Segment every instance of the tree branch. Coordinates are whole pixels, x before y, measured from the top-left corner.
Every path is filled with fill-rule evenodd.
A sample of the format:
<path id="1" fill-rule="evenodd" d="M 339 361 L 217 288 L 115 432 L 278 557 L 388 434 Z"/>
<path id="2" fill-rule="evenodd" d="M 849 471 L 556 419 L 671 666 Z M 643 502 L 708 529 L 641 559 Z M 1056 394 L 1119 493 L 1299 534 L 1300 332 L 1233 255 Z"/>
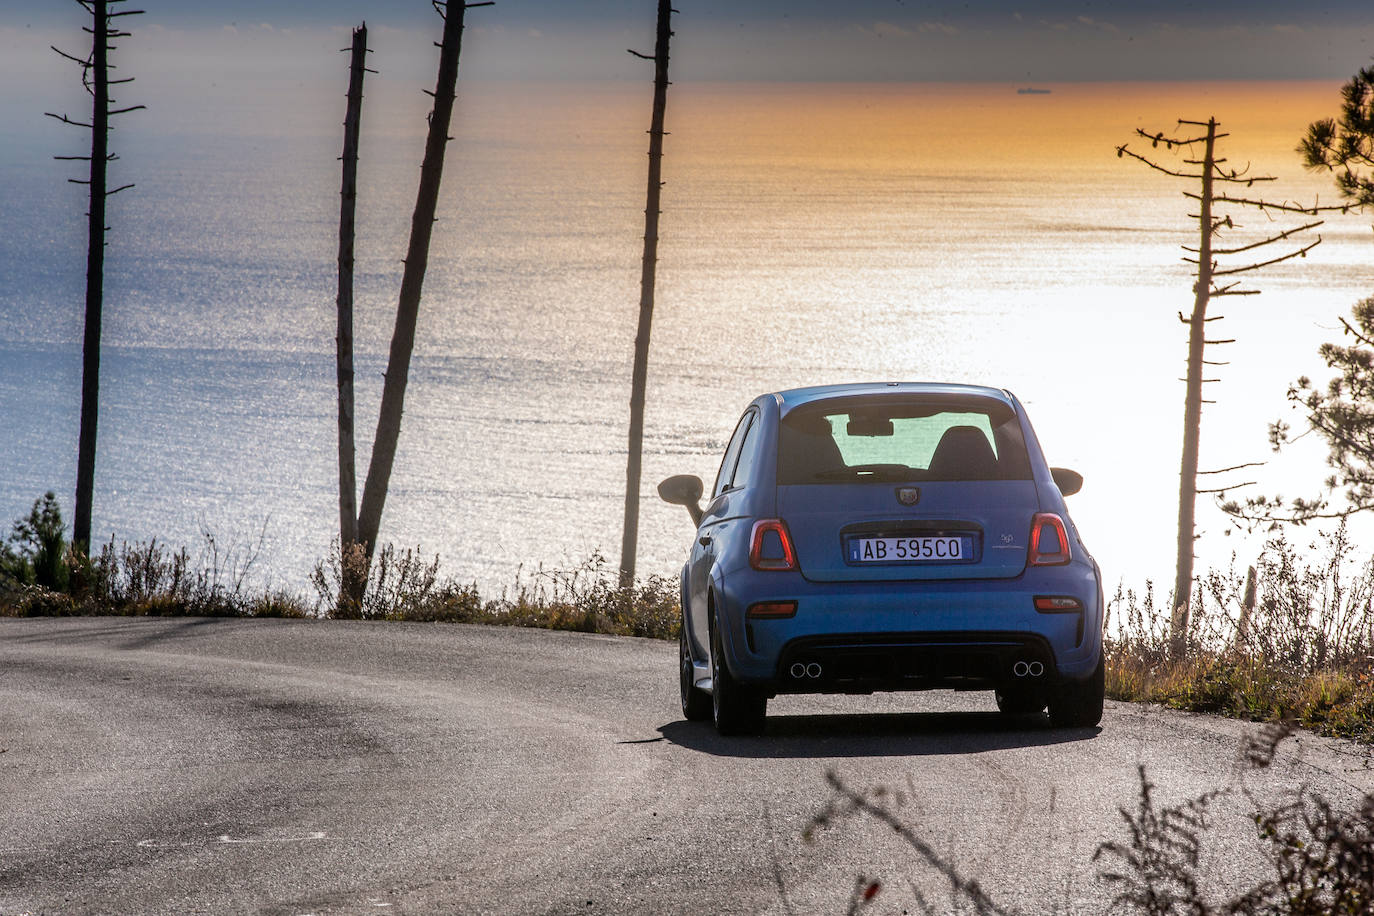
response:
<path id="1" fill-rule="evenodd" d="M 45 112 L 45 115 L 72 126 L 76 126 L 91 129 L 93 125 L 83 122 L 73 120 L 64 114 L 60 115 L 53 113 Z"/>
<path id="2" fill-rule="evenodd" d="M 1316 241 L 1298 250 L 1286 254 L 1276 258 L 1242 267 L 1223 270 L 1213 270 L 1212 277 L 1224 276 L 1251 271 L 1275 264 L 1298 257 L 1305 257 L 1307 252 L 1311 250 L 1321 243 L 1322 239 L 1318 237 Z"/>
<path id="3" fill-rule="evenodd" d="M 1241 247 L 1229 249 L 1213 249 L 1213 255 L 1229 255 L 1241 253 L 1286 239 L 1295 234 L 1323 225 L 1325 221 L 1316 221 L 1280 233 L 1258 242 Z"/>
<path id="4" fill-rule="evenodd" d="M 1173 177 L 1186 178 L 1192 180 L 1200 180 L 1201 175 L 1184 173 L 1172 170 L 1159 165 L 1149 159 L 1130 150 L 1125 143 L 1116 148 L 1119 159 L 1124 155 L 1129 156 L 1156 170 Z"/>
<path id="5" fill-rule="evenodd" d="M 1259 462 L 1249 462 L 1230 467 L 1213 470 L 1198 471 L 1197 476 L 1222 474 L 1246 468 L 1263 466 L 1268 463 L 1261 461 Z"/>

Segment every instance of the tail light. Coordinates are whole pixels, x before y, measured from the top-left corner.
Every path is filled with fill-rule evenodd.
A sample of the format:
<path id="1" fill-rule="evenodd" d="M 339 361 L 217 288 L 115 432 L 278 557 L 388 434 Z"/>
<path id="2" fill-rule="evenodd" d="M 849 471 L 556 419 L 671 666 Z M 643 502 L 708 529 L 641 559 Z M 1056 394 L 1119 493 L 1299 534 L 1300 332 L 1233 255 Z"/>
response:
<path id="1" fill-rule="evenodd" d="M 766 519 L 755 522 L 751 536 L 749 560 L 753 569 L 763 571 L 792 571 L 798 569 L 795 549 L 785 522 L 780 519 Z"/>
<path id="2" fill-rule="evenodd" d="M 1034 566 L 1063 565 L 1070 562 L 1071 556 L 1068 536 L 1064 522 L 1058 515 L 1050 513 L 1038 513 L 1033 517 L 1031 532 L 1028 565 Z"/>

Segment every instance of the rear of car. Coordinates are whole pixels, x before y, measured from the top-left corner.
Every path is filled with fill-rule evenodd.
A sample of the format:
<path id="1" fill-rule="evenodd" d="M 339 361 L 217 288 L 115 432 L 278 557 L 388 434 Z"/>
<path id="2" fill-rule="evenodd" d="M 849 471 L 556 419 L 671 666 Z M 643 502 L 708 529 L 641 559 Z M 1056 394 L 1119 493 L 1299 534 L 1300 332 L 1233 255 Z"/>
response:
<path id="1" fill-rule="evenodd" d="M 1019 402 L 1007 392 L 967 385 L 885 384 L 792 390 L 756 400 L 758 439 L 747 477 L 708 505 L 701 529 L 713 528 L 711 512 L 722 496 L 734 496 L 737 525 L 712 557 L 710 581 L 696 592 L 710 607 L 685 614 L 685 620 L 722 631 L 698 642 L 717 651 L 712 667 L 740 697 L 742 714 L 724 730 L 753 731 L 761 726 L 766 698 L 782 693 L 941 689 L 993 690 L 1005 712 L 1036 712 L 1048 706 L 1057 725 L 1091 725 L 1100 720 L 1102 601 L 1098 572 L 1067 512 L 1063 496 Z M 713 531 L 731 528 L 717 517 Z"/>

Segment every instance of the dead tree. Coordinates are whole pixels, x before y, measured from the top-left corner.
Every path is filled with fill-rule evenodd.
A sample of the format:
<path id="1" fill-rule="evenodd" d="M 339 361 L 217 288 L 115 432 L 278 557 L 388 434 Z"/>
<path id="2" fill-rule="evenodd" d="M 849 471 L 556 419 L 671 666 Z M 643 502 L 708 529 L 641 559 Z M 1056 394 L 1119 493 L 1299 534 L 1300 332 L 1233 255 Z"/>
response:
<path id="1" fill-rule="evenodd" d="M 654 97 L 650 131 L 649 158 L 641 280 L 641 294 L 632 379 L 623 536 L 619 580 L 622 589 L 631 586 L 635 577 L 647 367 L 654 302 L 660 205 L 664 128 L 668 74 L 672 8 L 670 0 L 658 0 L 656 49 L 652 56 L 628 51 L 637 58 L 654 61 L 655 66 Z"/>
<path id="2" fill-rule="evenodd" d="M 340 539 L 341 557 L 346 560 L 354 552 L 358 537 L 354 425 L 355 413 L 353 347 L 353 283 L 358 151 L 363 83 L 366 71 L 367 31 L 364 23 L 353 32 L 342 158 L 342 177 L 338 272 L 336 353 L 337 359 Z M 343 562 L 344 588 L 340 603 L 355 601 L 360 605 L 364 583 L 354 582 L 357 563 Z"/>
<path id="3" fill-rule="evenodd" d="M 357 537 L 369 562 L 374 552 L 398 442 L 422 288 L 425 275 L 451 117 L 455 97 L 465 10 L 472 7 L 491 6 L 492 2 L 464 3 L 433 0 L 433 6 L 444 19 L 438 74 L 417 195 L 390 350 L 376 434 L 358 518 Z"/>
<path id="4" fill-rule="evenodd" d="M 1223 189 L 1272 181 L 1275 177 L 1250 175 L 1248 169 L 1227 168 L 1227 159 L 1216 156 L 1216 142 L 1229 134 L 1218 133 L 1215 118 L 1205 122 L 1180 120 L 1177 125 L 1195 134 L 1175 138 L 1138 129 L 1137 136 L 1184 156 L 1181 163 L 1196 170 L 1188 171 L 1167 167 L 1122 145 L 1116 148 L 1118 157 L 1130 157 L 1166 175 L 1200 183 L 1198 192 L 1185 191 L 1183 196 L 1198 203 L 1198 212 L 1189 216 L 1197 220 L 1199 240 L 1196 248 L 1185 246 L 1185 261 L 1196 265 L 1193 306 L 1190 317 L 1178 312 L 1179 320 L 1189 328 L 1182 452 L 1180 466 L 1176 569 L 1170 636 L 1174 654 L 1182 651 L 1188 631 L 1195 544 L 1195 504 L 1198 493 L 1221 493 L 1225 488 L 1198 490 L 1198 477 L 1237 471 L 1251 464 L 1209 471 L 1198 471 L 1202 406 L 1214 402 L 1203 398 L 1203 386 L 1220 380 L 1204 377 L 1205 367 L 1225 366 L 1225 362 L 1206 359 L 1207 347 L 1235 343 L 1234 339 L 1208 338 L 1208 325 L 1225 317 L 1206 314 L 1213 297 L 1258 295 L 1258 290 L 1241 288 L 1235 276 L 1302 256 L 1321 242 L 1321 236 L 1275 257 L 1236 264 L 1226 259 L 1243 254 L 1250 258 L 1260 257 L 1256 252 L 1318 227 L 1322 221 L 1312 221 L 1247 242 L 1239 241 L 1221 248 L 1215 244 L 1223 234 L 1242 229 L 1229 211 L 1234 208 L 1249 208 L 1272 216 L 1277 213 L 1314 215 L 1323 210 L 1339 210 L 1343 207 L 1307 207 L 1290 203 L 1271 203 L 1255 198 L 1229 196 Z"/>
<path id="5" fill-rule="evenodd" d="M 107 165 L 118 158 L 109 152 L 109 136 L 113 117 L 146 107 L 141 105 L 119 108 L 110 94 L 110 86 L 133 82 L 132 78 L 110 79 L 110 71 L 116 68 L 108 61 L 116 39 L 132 35 L 115 26 L 114 19 L 141 14 L 140 10 L 118 11 L 114 9 L 125 0 L 75 0 L 92 18 L 92 52 L 84 59 L 53 48 L 56 53 L 81 67 L 83 84 L 92 98 L 92 115 L 89 123 L 48 112 L 47 116 L 91 131 L 90 156 L 55 156 L 59 160 L 90 162 L 88 179 L 69 179 L 70 183 L 89 185 L 87 277 L 84 330 L 82 391 L 72 545 L 83 554 L 89 549 L 98 418 L 100 350 L 103 306 L 103 278 L 107 198 L 134 186 L 130 184 L 110 189 L 107 182 Z"/>

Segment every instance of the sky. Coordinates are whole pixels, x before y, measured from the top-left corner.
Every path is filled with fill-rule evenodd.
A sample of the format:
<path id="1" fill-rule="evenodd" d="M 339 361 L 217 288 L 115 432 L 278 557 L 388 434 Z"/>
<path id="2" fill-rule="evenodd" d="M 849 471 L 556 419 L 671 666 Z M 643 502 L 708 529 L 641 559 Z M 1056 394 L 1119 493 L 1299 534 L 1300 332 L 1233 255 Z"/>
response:
<path id="1" fill-rule="evenodd" d="M 1343 79 L 1374 55 L 1374 4 L 1352 0 L 1300 4 L 1287 0 L 1155 0 L 1130 4 L 1057 0 L 1050 2 L 923 2 L 916 0 L 676 0 L 675 72 L 683 78 L 772 81 L 999 81 L 1028 82 L 1231 79 Z M 334 40 L 364 18 L 375 36 L 414 41 L 435 31 L 435 14 L 425 0 L 242 0 L 211 5 L 200 0 L 137 0 L 146 15 L 130 20 L 139 38 L 162 54 L 215 62 L 223 55 L 277 70 L 320 41 Z M 655 4 L 652 0 L 501 0 L 494 6 L 468 11 L 472 53 L 467 79 L 554 78 L 634 79 L 643 76 L 625 47 L 651 50 Z M 48 36 L 78 29 L 83 14 L 75 2 L 60 0 L 6 0 L 0 18 L 0 50 L 12 58 L 34 48 L 46 53 Z"/>

